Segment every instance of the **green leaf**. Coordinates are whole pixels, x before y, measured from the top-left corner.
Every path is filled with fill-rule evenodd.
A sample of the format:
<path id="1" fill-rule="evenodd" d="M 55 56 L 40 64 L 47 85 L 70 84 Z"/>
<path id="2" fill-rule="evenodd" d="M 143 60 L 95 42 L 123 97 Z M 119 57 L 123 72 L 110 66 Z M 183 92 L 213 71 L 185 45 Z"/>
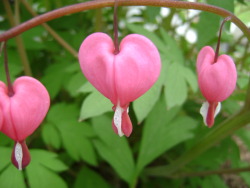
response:
<path id="1" fill-rule="evenodd" d="M 77 161 L 81 159 L 92 165 L 97 165 L 96 155 L 94 151 L 93 145 L 90 140 L 91 137 L 95 136 L 93 129 L 86 123 L 77 121 L 78 110 L 76 106 L 71 104 L 71 105 L 63 103 L 58 103 L 57 105 L 53 105 L 47 116 L 47 121 L 55 126 L 59 133 L 64 147 L 69 155 L 75 160 Z"/>
<path id="2" fill-rule="evenodd" d="M 64 83 L 69 79 L 70 75 L 70 73 L 67 73 L 64 68 L 68 66 L 68 64 L 64 62 L 59 62 L 61 63 L 56 63 L 49 66 L 46 70 L 45 75 L 42 79 L 41 81 L 43 82 L 49 93 L 51 98 L 55 98 L 58 94 Z"/>
<path id="3" fill-rule="evenodd" d="M 198 35 L 197 46 L 199 49 L 203 47 L 204 46 L 208 45 L 208 44 L 213 38 L 217 37 L 217 33 L 219 29 L 220 17 L 214 14 L 206 12 L 201 12 L 200 15 L 200 19 L 197 25 L 197 33 Z"/>
<path id="4" fill-rule="evenodd" d="M 207 0 L 209 4 L 211 4 L 225 9 L 233 13 L 234 13 L 234 0 L 221 1 L 215 0 Z"/>
<path id="5" fill-rule="evenodd" d="M 74 184 L 74 188 L 94 188 L 110 188 L 110 186 L 99 174 L 92 170 L 86 167 L 85 167 L 81 169 L 81 170 L 78 174 L 76 180 Z"/>
<path id="6" fill-rule="evenodd" d="M 30 184 L 30 187 L 35 188 L 53 187 L 54 188 L 67 188 L 67 186 L 64 180 L 57 174 L 54 172 L 61 172 L 67 169 L 67 168 L 62 162 L 57 159 L 57 155 L 54 153 L 49 152 L 42 150 L 31 150 L 32 161 L 26 170 L 29 184 Z"/>
<path id="7" fill-rule="evenodd" d="M 89 83 L 91 82 L 87 82 L 81 87 L 80 87 L 78 91 L 84 93 L 88 93 L 96 91 L 96 90 L 92 84 Z"/>
<path id="8" fill-rule="evenodd" d="M 184 66 L 177 63 L 173 63 L 168 69 L 166 74 L 165 91 L 165 98 L 167 103 L 168 109 L 169 109 L 175 106 L 179 106 L 183 104 L 185 101 L 187 97 L 187 88 L 186 81 L 184 77 L 185 72 L 182 70 L 186 70 L 182 67 Z"/>
<path id="9" fill-rule="evenodd" d="M 168 60 L 175 63 L 184 64 L 184 58 L 183 53 L 178 44 L 176 40 L 171 36 L 163 29 L 161 27 L 160 31 L 161 35 L 162 36 L 165 43 L 166 48 L 165 49 L 165 50 L 161 52 L 168 58 Z"/>
<path id="10" fill-rule="evenodd" d="M 234 13 L 234 0 L 219 1 L 217 0 L 207 0 L 209 4 L 211 4 L 225 9 L 233 13 Z M 225 27 L 228 31 L 230 28 L 230 22 L 228 22 L 225 24 Z M 221 20 L 224 18 L 219 19 Z M 219 28 L 218 29 L 219 31 Z"/>
<path id="11" fill-rule="evenodd" d="M 139 123 L 141 123 L 148 115 L 150 111 L 151 111 L 155 104 L 158 100 L 160 96 L 162 87 L 165 80 L 165 76 L 166 70 L 167 65 L 164 62 L 162 65 L 161 72 L 160 76 L 156 83 L 152 86 L 153 87 L 142 96 L 137 99 L 133 102 L 133 107 L 137 118 Z"/>
<path id="12" fill-rule="evenodd" d="M 157 102 L 155 107 L 150 114 L 146 121 L 143 130 L 143 134 L 139 154 L 137 166 L 137 173 L 139 173 L 145 166 L 158 157 L 163 153 L 170 149 L 176 145 L 184 141 L 193 137 L 192 129 L 196 127 L 197 123 L 196 121 L 186 116 L 179 116 L 175 120 L 175 117 L 179 110 L 179 108 L 173 108 L 170 110 L 166 111 L 165 103 L 162 99 Z"/>
<path id="13" fill-rule="evenodd" d="M 226 100 L 222 102 L 222 107 L 223 111 L 224 111 L 230 114 L 233 114 L 237 112 L 241 109 L 241 106 L 238 101 L 234 100 L 233 100 L 229 98 L 229 99 Z"/>
<path id="14" fill-rule="evenodd" d="M 129 183 L 131 180 L 132 176 L 134 172 L 134 162 L 131 150 L 125 137 L 120 137 L 113 132 L 111 124 L 112 121 L 113 120 L 105 116 L 100 116 L 93 119 L 93 127 L 99 138 L 99 139 L 94 142 L 98 152 L 104 160 L 108 162 L 120 176 L 122 179 Z"/>
<path id="15" fill-rule="evenodd" d="M 190 86 L 193 91 L 193 92 L 197 92 L 198 88 L 198 83 L 197 78 L 195 74 L 192 70 L 186 67 L 183 67 L 183 75 L 186 80 L 186 81 Z"/>
<path id="16" fill-rule="evenodd" d="M 26 188 L 23 171 L 20 171 L 16 169 L 13 165 L 9 164 L 9 166 L 1 172 L 0 177 L 0 187 L 3 188 Z M 10 164 L 10 159 L 8 161 Z"/>
<path id="17" fill-rule="evenodd" d="M 72 97 L 74 97 L 78 95 L 79 93 L 79 87 L 80 89 L 82 85 L 86 82 L 86 78 L 83 76 L 82 72 L 77 72 L 79 73 L 74 74 L 70 79 L 67 85 L 66 86 L 67 91 L 69 92 Z"/>
<path id="18" fill-rule="evenodd" d="M 238 167 L 237 161 L 241 160 L 240 159 L 240 155 L 238 146 L 235 143 L 231 138 L 227 138 L 217 145 L 217 146 L 210 149 L 206 152 L 201 155 L 195 160 L 192 162 L 191 166 L 198 167 L 201 169 L 199 170 L 215 169 L 219 169 L 219 168 L 224 161 L 230 161 L 231 167 Z M 197 168 L 193 168 L 193 171 L 197 170 L 195 169 Z"/>
<path id="19" fill-rule="evenodd" d="M 72 104 L 60 103 L 55 104 L 57 105 L 52 105 L 47 116 L 47 121 L 48 121 L 57 125 L 64 122 L 65 120 L 70 121 L 68 120 L 77 121 L 78 119 L 78 109 L 76 105 Z"/>
<path id="20" fill-rule="evenodd" d="M 4 168 L 6 168 L 9 164 L 10 166 L 10 161 L 12 150 L 9 148 L 4 147 L 0 147 L 0 157 L 1 155 L 0 160 L 0 171 L 4 170 Z"/>
<path id="21" fill-rule="evenodd" d="M 12 149 L 10 148 L 4 147 L 0 147 L 0 187 L 3 188 L 26 188 L 23 171 L 21 171 L 17 170 L 11 162 L 11 157 Z"/>
<path id="22" fill-rule="evenodd" d="M 0 147 L 3 146 L 8 146 L 13 144 L 13 141 L 11 139 L 1 132 L 0 133 Z M 1 153 L 0 155 L 1 157 Z M 0 169 L 1 171 L 1 167 Z"/>
<path id="23" fill-rule="evenodd" d="M 56 153 L 50 152 L 44 150 L 38 149 L 31 149 L 30 152 L 32 159 L 30 165 L 26 168 L 28 169 L 29 167 L 42 166 L 47 168 L 53 171 L 57 172 L 61 172 L 67 170 L 68 168 L 65 164 L 58 159 L 58 155 Z"/>
<path id="24" fill-rule="evenodd" d="M 223 188 L 227 188 L 227 187 L 223 180 L 218 176 L 214 175 L 215 176 L 209 176 L 205 178 L 204 179 L 202 182 L 201 186 L 203 187 L 201 188 L 207 188 L 216 187 Z"/>
<path id="25" fill-rule="evenodd" d="M 22 33 L 22 37 L 25 49 L 28 50 L 36 51 L 41 50 L 46 48 L 43 41 L 42 40 L 42 35 L 44 31 L 44 28 L 42 26 L 38 26 L 36 27 L 35 27 L 26 31 L 27 32 Z M 10 40 L 10 42 L 8 42 L 8 46 L 16 46 L 16 41 L 14 40 Z"/>
<path id="26" fill-rule="evenodd" d="M 68 153 L 73 159 L 78 161 L 78 160 L 82 159 L 91 165 L 97 165 L 97 161 L 95 152 L 92 144 L 90 140 L 86 137 L 85 132 L 85 127 L 89 126 L 86 124 L 75 122 L 70 121 L 66 121 L 60 125 L 60 131 L 62 138 L 63 144 L 65 148 Z"/>
<path id="27" fill-rule="evenodd" d="M 8 48 L 8 62 L 9 70 L 12 82 L 13 81 L 14 81 L 17 76 L 22 72 L 23 68 L 22 69 L 20 58 L 16 50 L 11 49 L 13 48 Z M 6 76 L 3 64 L 1 67 L 0 65 L 0 80 L 6 83 Z M 0 61 L 3 62 L 3 56 L 4 55 L 0 56 Z"/>
<path id="28" fill-rule="evenodd" d="M 43 123 L 42 130 L 42 137 L 44 141 L 46 144 L 51 146 L 57 149 L 59 149 L 61 146 L 61 139 L 59 133 L 59 132 L 56 128 L 52 123 L 45 123 L 44 125 Z"/>
<path id="29" fill-rule="evenodd" d="M 147 20 L 151 21 L 149 22 L 154 22 L 156 17 L 156 16 L 160 14 L 160 11 L 161 7 L 152 7 L 148 6 L 146 9 L 145 13 L 146 13 Z"/>
<path id="30" fill-rule="evenodd" d="M 112 106 L 113 106 L 111 102 L 99 92 L 95 90 L 89 95 L 87 97 L 83 102 L 80 113 L 80 121 L 82 121 L 88 118 L 94 117 L 105 113 L 111 111 L 112 111 Z"/>
<path id="31" fill-rule="evenodd" d="M 41 188 L 48 187 L 52 186 L 56 188 L 67 188 L 66 184 L 61 177 L 56 174 L 56 172 L 61 172 L 67 169 L 67 167 L 61 161 L 57 159 L 57 154 L 53 153 L 42 150 L 30 150 L 32 160 L 28 166 L 25 170 L 27 173 L 28 180 L 30 187 L 35 188 Z M 1 171 L 0 178 L 0 187 L 13 188 L 26 188 L 24 176 L 23 172 L 16 169 L 10 162 L 11 152 L 12 152 L 10 148 L 5 148 L 1 147 L 0 150 L 1 155 L 0 168 L 4 166 Z"/>

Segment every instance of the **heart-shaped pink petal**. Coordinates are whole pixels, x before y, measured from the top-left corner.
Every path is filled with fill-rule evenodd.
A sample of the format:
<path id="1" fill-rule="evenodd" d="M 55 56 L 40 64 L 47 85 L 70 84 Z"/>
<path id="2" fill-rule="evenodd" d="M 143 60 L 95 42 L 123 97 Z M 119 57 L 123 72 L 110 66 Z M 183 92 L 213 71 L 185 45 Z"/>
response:
<path id="1" fill-rule="evenodd" d="M 81 68 L 84 74 L 91 84 L 106 97 L 110 99 L 113 104 L 117 104 L 118 100 L 120 102 L 120 106 L 122 107 L 136 99 L 146 92 L 155 82 L 159 77 L 161 66 L 160 56 L 157 49 L 150 40 L 143 36 L 135 34 L 128 35 L 121 41 L 120 52 L 116 55 L 114 55 L 114 45 L 112 39 L 107 35 L 103 33 L 94 33 L 87 37 L 82 44 L 79 51 L 79 59 Z"/>
<path id="2" fill-rule="evenodd" d="M 209 102 L 220 102 L 224 100 L 230 96 L 234 90 L 236 85 L 237 77 L 237 71 L 234 63 L 230 56 L 226 55 L 223 55 L 219 56 L 217 62 L 214 63 L 214 53 L 212 53 L 210 48 L 206 47 L 204 47 L 201 51 L 202 55 L 198 55 L 197 65 L 198 77 L 198 81 L 200 89 L 203 95 L 207 100 Z"/>
<path id="3" fill-rule="evenodd" d="M 33 133 L 37 127 L 41 124 L 49 108 L 50 104 L 50 98 L 48 93 L 45 87 L 37 80 L 31 77 L 24 76 L 16 79 L 13 85 L 14 92 L 15 92 L 13 96 L 8 96 L 8 89 L 4 83 L 0 81 L 0 105 L 2 109 L 3 113 L 3 125 L 1 131 L 9 137 L 14 140 L 20 142 L 24 141 L 26 137 Z"/>

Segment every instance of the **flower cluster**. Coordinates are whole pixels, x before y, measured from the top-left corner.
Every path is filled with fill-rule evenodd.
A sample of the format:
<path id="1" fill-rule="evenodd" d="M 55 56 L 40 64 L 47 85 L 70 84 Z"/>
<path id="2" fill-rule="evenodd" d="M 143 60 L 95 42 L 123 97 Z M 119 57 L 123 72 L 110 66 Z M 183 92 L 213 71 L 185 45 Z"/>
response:
<path id="1" fill-rule="evenodd" d="M 113 103 L 114 116 L 112 126 L 115 132 L 120 136 L 130 136 L 132 129 L 132 124 L 128 114 L 129 104 L 149 90 L 156 81 L 159 76 L 161 67 L 161 62 L 158 50 L 150 40 L 143 36 L 136 34 L 128 35 L 122 40 L 119 53 L 115 54 L 113 41 L 109 36 L 103 33 L 94 33 L 86 38 L 82 43 L 79 52 L 79 60 L 82 71 L 85 76 L 93 86 Z M 204 123 L 210 128 L 214 123 L 214 118 L 220 110 L 221 106 L 220 102 L 229 97 L 235 88 L 237 77 L 237 73 L 235 65 L 232 59 L 226 55 L 222 55 L 215 59 L 216 54 L 211 47 L 207 46 L 200 51 L 197 60 L 197 69 L 199 86 L 202 93 L 206 100 L 203 104 L 200 112 L 204 119 Z"/>

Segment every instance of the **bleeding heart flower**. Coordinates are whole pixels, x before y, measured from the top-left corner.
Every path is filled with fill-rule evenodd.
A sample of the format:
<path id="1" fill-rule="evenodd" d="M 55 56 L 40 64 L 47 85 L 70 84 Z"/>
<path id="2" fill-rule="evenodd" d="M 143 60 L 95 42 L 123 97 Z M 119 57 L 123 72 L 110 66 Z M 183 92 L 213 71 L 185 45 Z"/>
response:
<path id="1" fill-rule="evenodd" d="M 85 76 L 93 86 L 114 104 L 113 110 L 115 111 L 114 117 L 112 125 L 115 132 L 122 136 L 124 135 L 129 136 L 132 131 L 132 124 L 128 115 L 128 108 L 130 103 L 145 93 L 155 83 L 159 76 L 161 67 L 161 62 L 159 52 L 152 42 L 144 36 L 136 34 L 132 34 L 125 37 L 121 42 L 120 47 L 120 51 L 118 54 L 114 54 L 115 47 L 111 38 L 107 35 L 103 33 L 94 33 L 87 37 L 83 42 L 79 50 L 79 60 L 82 71 Z"/>
<path id="2" fill-rule="evenodd" d="M 25 142 L 26 137 L 32 134 L 42 122 L 49 108 L 50 104 L 50 98 L 48 93 L 45 87 L 37 80 L 31 77 L 25 76 L 17 78 L 13 84 L 14 95 L 9 96 L 8 92 L 8 88 L 4 83 L 0 81 L 0 105 L 2 112 L 3 121 L 1 131 L 16 142 L 12 154 L 12 163 L 20 170 L 27 166 L 30 161 L 30 155 L 27 146 Z"/>
<path id="3" fill-rule="evenodd" d="M 204 97 L 206 98 L 207 102 L 204 103 L 200 111 L 204 119 L 205 124 L 211 128 L 214 123 L 214 119 L 220 110 L 221 106 L 220 102 L 224 100 L 230 96 L 234 90 L 236 86 L 237 76 L 237 71 L 234 63 L 230 56 L 224 55 L 219 56 L 216 62 L 214 62 L 215 54 L 214 50 L 210 46 L 205 46 L 199 53 L 197 60 L 198 83 L 201 91 Z"/>

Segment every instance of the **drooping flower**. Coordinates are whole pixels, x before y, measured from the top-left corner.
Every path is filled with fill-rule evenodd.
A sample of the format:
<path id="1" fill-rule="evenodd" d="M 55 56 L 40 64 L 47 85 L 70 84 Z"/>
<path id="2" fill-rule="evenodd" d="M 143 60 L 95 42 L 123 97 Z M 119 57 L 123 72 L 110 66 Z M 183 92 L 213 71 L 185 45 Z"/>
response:
<path id="1" fill-rule="evenodd" d="M 231 57 L 227 55 L 222 55 L 218 57 L 216 62 L 214 62 L 215 57 L 215 53 L 213 49 L 209 46 L 205 46 L 199 53 L 197 60 L 197 64 L 198 82 L 201 92 L 207 101 L 203 104 L 200 112 L 203 116 L 204 122 L 208 127 L 212 127 L 214 123 L 215 116 L 219 113 L 221 106 L 220 102 L 224 101 L 226 99 L 231 95 L 234 90 L 236 86 L 237 76 L 237 71 L 234 63 Z"/>
<path id="2" fill-rule="evenodd" d="M 79 50 L 79 60 L 82 71 L 85 76 L 94 87 L 114 104 L 113 110 L 115 111 L 112 125 L 115 132 L 121 136 L 125 135 L 128 136 L 132 133 L 132 124 L 128 114 L 129 104 L 149 90 L 159 77 L 161 66 L 161 62 L 159 52 L 152 42 L 144 36 L 136 34 L 132 34 L 125 37 L 120 44 L 120 49 L 118 54 L 114 54 L 115 47 L 111 38 L 107 35 L 103 33 L 94 33 L 89 36 L 83 41 Z"/>
<path id="3" fill-rule="evenodd" d="M 4 83 L 0 81 L 0 107 L 2 111 L 2 118 L 3 116 L 1 131 L 6 135 L 15 141 L 14 148 L 12 154 L 12 163 L 20 170 L 24 168 L 29 164 L 30 160 L 30 155 L 26 144 L 25 139 L 34 132 L 43 120 L 49 108 L 50 104 L 50 98 L 48 93 L 45 87 L 37 80 L 31 77 L 23 76 L 16 79 L 13 85 L 14 94 L 9 97 L 8 88 Z"/>

